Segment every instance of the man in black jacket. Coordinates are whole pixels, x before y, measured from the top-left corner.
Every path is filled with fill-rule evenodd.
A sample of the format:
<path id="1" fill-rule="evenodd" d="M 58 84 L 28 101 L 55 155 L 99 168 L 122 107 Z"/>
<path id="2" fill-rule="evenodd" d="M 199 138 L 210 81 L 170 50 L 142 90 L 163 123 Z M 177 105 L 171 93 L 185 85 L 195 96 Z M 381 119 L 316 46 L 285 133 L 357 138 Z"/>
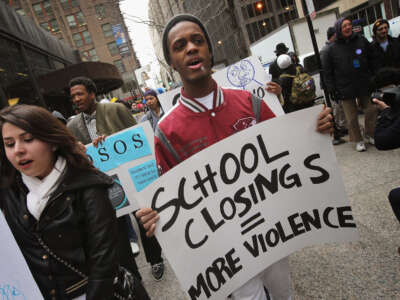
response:
<path id="1" fill-rule="evenodd" d="M 337 145 L 341 144 L 345 142 L 341 137 L 347 134 L 346 121 L 342 104 L 336 99 L 334 94 L 329 95 L 331 100 L 334 118 L 334 132 L 332 141 L 333 145 Z M 321 62 L 323 60 L 329 46 L 335 41 L 336 35 L 335 27 L 329 27 L 327 31 L 327 40 L 324 46 L 320 51 Z M 325 89 L 322 83 L 323 82 L 321 79 L 321 89 Z M 324 73 L 326 72 L 324 69 Z"/>
<path id="2" fill-rule="evenodd" d="M 389 35 L 389 30 L 390 26 L 387 20 L 383 19 L 378 19 L 373 26 L 373 41 L 371 45 L 373 52 L 374 57 L 376 57 L 375 72 L 384 67 L 393 67 L 400 68 L 400 42 Z"/>
<path id="3" fill-rule="evenodd" d="M 351 20 L 343 18 L 336 22 L 335 26 L 336 34 L 336 39 L 327 49 L 322 62 L 325 73 L 325 79 L 327 88 L 330 93 L 335 95 L 337 100 L 341 101 L 343 106 L 349 130 L 350 140 L 356 143 L 356 150 L 361 152 L 366 150 L 358 121 L 357 98 L 365 113 L 365 138 L 367 142 L 374 144 L 373 138 L 377 112 L 376 108 L 369 100 L 369 94 L 368 87 L 373 68 L 374 63 L 370 44 L 365 38 L 360 35 L 353 33 Z"/>
<path id="4" fill-rule="evenodd" d="M 274 52 L 276 53 L 276 57 L 277 57 L 271 65 L 270 64 L 269 71 L 269 75 L 270 73 L 272 77 L 272 81 L 276 82 L 278 81 L 281 74 L 282 74 L 282 70 L 279 67 L 277 63 L 277 58 L 282 54 L 287 54 L 289 49 L 287 47 L 284 43 L 280 43 L 276 45 L 276 48 Z"/>

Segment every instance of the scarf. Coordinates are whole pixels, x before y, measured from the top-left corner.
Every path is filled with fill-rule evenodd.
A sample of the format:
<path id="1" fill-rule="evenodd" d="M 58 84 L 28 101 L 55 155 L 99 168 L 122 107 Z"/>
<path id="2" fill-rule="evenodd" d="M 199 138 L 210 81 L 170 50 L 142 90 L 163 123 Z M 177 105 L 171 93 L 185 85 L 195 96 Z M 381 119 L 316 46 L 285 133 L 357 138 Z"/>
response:
<path id="1" fill-rule="evenodd" d="M 42 181 L 36 177 L 27 176 L 21 172 L 22 180 L 29 190 L 29 192 L 27 195 L 27 207 L 30 213 L 34 216 L 37 221 L 40 217 L 49 199 L 51 194 L 58 186 L 60 182 L 60 177 L 64 172 L 66 168 L 66 161 L 63 157 L 59 156 L 51 172 Z"/>

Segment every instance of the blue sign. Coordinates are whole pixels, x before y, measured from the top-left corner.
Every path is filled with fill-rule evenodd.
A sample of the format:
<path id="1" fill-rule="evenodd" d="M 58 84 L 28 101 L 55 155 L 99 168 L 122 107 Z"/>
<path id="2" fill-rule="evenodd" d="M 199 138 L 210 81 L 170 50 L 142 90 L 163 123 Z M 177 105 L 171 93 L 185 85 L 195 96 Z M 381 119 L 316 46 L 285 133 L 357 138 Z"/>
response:
<path id="1" fill-rule="evenodd" d="M 129 173 L 137 191 L 139 192 L 145 188 L 148 185 L 158 178 L 158 170 L 155 159 L 150 161 L 146 162 L 129 169 Z"/>
<path id="2" fill-rule="evenodd" d="M 96 148 L 92 145 L 88 147 L 86 153 L 93 163 L 95 167 L 104 172 L 111 170 L 127 162 L 152 154 L 150 146 L 147 140 L 146 136 L 142 127 L 137 127 L 130 130 L 122 132 L 118 134 L 107 137 L 103 143 Z"/>
<path id="3" fill-rule="evenodd" d="M 122 45 L 127 43 L 127 42 L 124 31 L 123 32 L 122 24 L 117 24 L 112 26 L 112 30 L 115 41 L 118 47 Z"/>

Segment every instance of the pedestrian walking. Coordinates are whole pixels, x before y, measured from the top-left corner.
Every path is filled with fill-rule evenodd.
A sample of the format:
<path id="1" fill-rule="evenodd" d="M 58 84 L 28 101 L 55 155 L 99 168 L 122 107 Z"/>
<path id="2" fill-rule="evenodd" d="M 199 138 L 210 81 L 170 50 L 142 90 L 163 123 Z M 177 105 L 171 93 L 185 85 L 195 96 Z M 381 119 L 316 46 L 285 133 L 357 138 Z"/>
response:
<path id="1" fill-rule="evenodd" d="M 62 123 L 48 111 L 38 106 L 17 105 L 0 110 L 1 148 L 1 186 L 0 190 L 1 198 L 0 207 L 44 299 L 66 299 L 83 300 L 114 299 L 117 288 L 115 284 L 120 264 L 118 248 L 118 229 L 115 211 L 108 196 L 107 190 L 113 183 L 113 179 L 94 168 L 76 140 Z M 135 278 L 137 295 L 149 300 L 139 280 Z"/>
<path id="2" fill-rule="evenodd" d="M 239 131 L 259 122 L 270 119 L 275 116 L 265 102 L 246 91 L 219 87 L 212 78 L 213 52 L 209 36 L 204 26 L 199 19 L 191 15 L 184 14 L 173 17 L 165 27 L 162 38 L 165 61 L 180 74 L 183 84 L 178 102 L 158 123 L 155 136 L 155 144 L 156 160 L 162 173 L 166 172 L 186 159 L 217 142 Z M 288 259 L 285 258 L 271 266 L 232 293 L 232 300 L 267 300 L 264 290 L 265 283 L 274 300 L 290 299 L 291 295 Z M 143 208 L 138 211 L 137 215 L 148 231 L 147 235 L 153 235 L 158 217 L 157 212 L 149 208 Z M 318 127 L 321 132 L 330 131 L 331 127 L 329 109 L 325 109 L 319 116 Z M 267 90 L 276 94 L 280 94 L 282 88 L 277 84 L 273 82 L 267 84 Z"/>
<path id="3" fill-rule="evenodd" d="M 269 69 L 269 75 L 270 73 L 272 77 L 272 81 L 273 81 L 277 82 L 282 72 L 277 63 L 277 58 L 282 54 L 287 54 L 289 50 L 285 44 L 283 43 L 278 43 L 276 46 L 275 51 L 274 51 L 276 54 L 276 59 L 270 64 Z"/>
<path id="4" fill-rule="evenodd" d="M 106 136 L 110 135 L 137 124 L 129 111 L 124 105 L 117 103 L 98 103 L 95 101 L 96 93 L 96 86 L 92 80 L 86 77 L 75 77 L 70 82 L 70 91 L 73 104 L 79 109 L 80 113 L 74 118 L 67 123 L 67 127 L 72 133 L 81 143 L 86 144 L 92 143 L 96 146 L 104 140 Z M 134 242 L 133 229 L 130 217 L 127 215 L 122 217 L 118 218 L 119 235 L 120 235 L 118 246 L 122 257 L 122 265 L 133 273 L 139 278 L 142 278 L 139 274 L 130 242 Z"/>
<path id="5" fill-rule="evenodd" d="M 328 93 L 331 100 L 332 107 L 334 119 L 334 132 L 332 141 L 333 145 L 338 145 L 346 142 L 342 137 L 348 133 L 346 126 L 346 121 L 344 111 L 341 102 L 336 99 L 336 93 L 329 94 L 329 90 L 325 92 Z M 324 46 L 320 51 L 321 61 L 324 61 L 327 50 L 330 45 L 335 41 L 336 35 L 335 27 L 329 27 L 327 31 L 327 40 Z M 321 89 L 326 89 L 326 87 L 322 85 L 323 80 L 321 80 Z M 323 75 L 328 71 L 323 69 Z"/>
<path id="6" fill-rule="evenodd" d="M 375 61 L 374 71 L 377 72 L 382 68 L 387 67 L 391 67 L 400 68 L 400 40 L 396 39 L 389 35 L 389 31 L 390 27 L 389 22 L 385 19 L 379 19 L 374 22 L 373 28 L 373 40 L 371 46 L 373 52 L 373 56 Z"/>
<path id="7" fill-rule="evenodd" d="M 361 152 L 367 150 L 364 141 L 374 145 L 374 139 L 373 139 L 377 113 L 377 108 L 370 102 L 368 88 L 372 74 L 374 62 L 371 47 L 368 41 L 362 36 L 356 33 L 353 33 L 351 20 L 343 18 L 337 21 L 335 25 L 336 39 L 326 50 L 323 61 L 324 77 L 329 93 L 335 95 L 335 99 L 341 102 L 343 106 L 349 131 L 350 141 L 355 142 L 357 151 Z M 358 113 L 356 99 L 365 113 L 365 135 L 363 140 L 358 119 Z"/>

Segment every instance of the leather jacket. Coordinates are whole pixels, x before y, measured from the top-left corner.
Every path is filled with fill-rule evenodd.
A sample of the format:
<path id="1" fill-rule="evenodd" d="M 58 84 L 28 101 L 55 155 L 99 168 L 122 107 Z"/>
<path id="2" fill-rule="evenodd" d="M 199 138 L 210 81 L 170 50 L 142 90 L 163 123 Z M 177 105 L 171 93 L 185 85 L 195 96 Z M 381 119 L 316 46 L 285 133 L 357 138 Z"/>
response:
<path id="1" fill-rule="evenodd" d="M 67 166 L 67 171 L 63 176 L 59 185 L 49 199 L 38 221 L 28 211 L 26 201 L 27 189 L 18 173 L 14 183 L 8 188 L 0 190 L 1 207 L 10 228 L 22 252 L 34 278 L 41 292 L 45 299 L 60 300 L 72 299 L 86 293 L 86 300 L 111 299 L 113 294 L 113 282 L 118 266 L 118 254 L 116 246 L 118 242 L 116 215 L 108 196 L 107 189 L 112 183 L 112 179 L 106 175 L 94 170 L 77 170 Z M 88 280 L 84 280 L 81 276 L 71 270 L 48 253 L 39 243 L 37 237 L 41 238 L 46 245 L 60 258 L 88 276 Z"/>

